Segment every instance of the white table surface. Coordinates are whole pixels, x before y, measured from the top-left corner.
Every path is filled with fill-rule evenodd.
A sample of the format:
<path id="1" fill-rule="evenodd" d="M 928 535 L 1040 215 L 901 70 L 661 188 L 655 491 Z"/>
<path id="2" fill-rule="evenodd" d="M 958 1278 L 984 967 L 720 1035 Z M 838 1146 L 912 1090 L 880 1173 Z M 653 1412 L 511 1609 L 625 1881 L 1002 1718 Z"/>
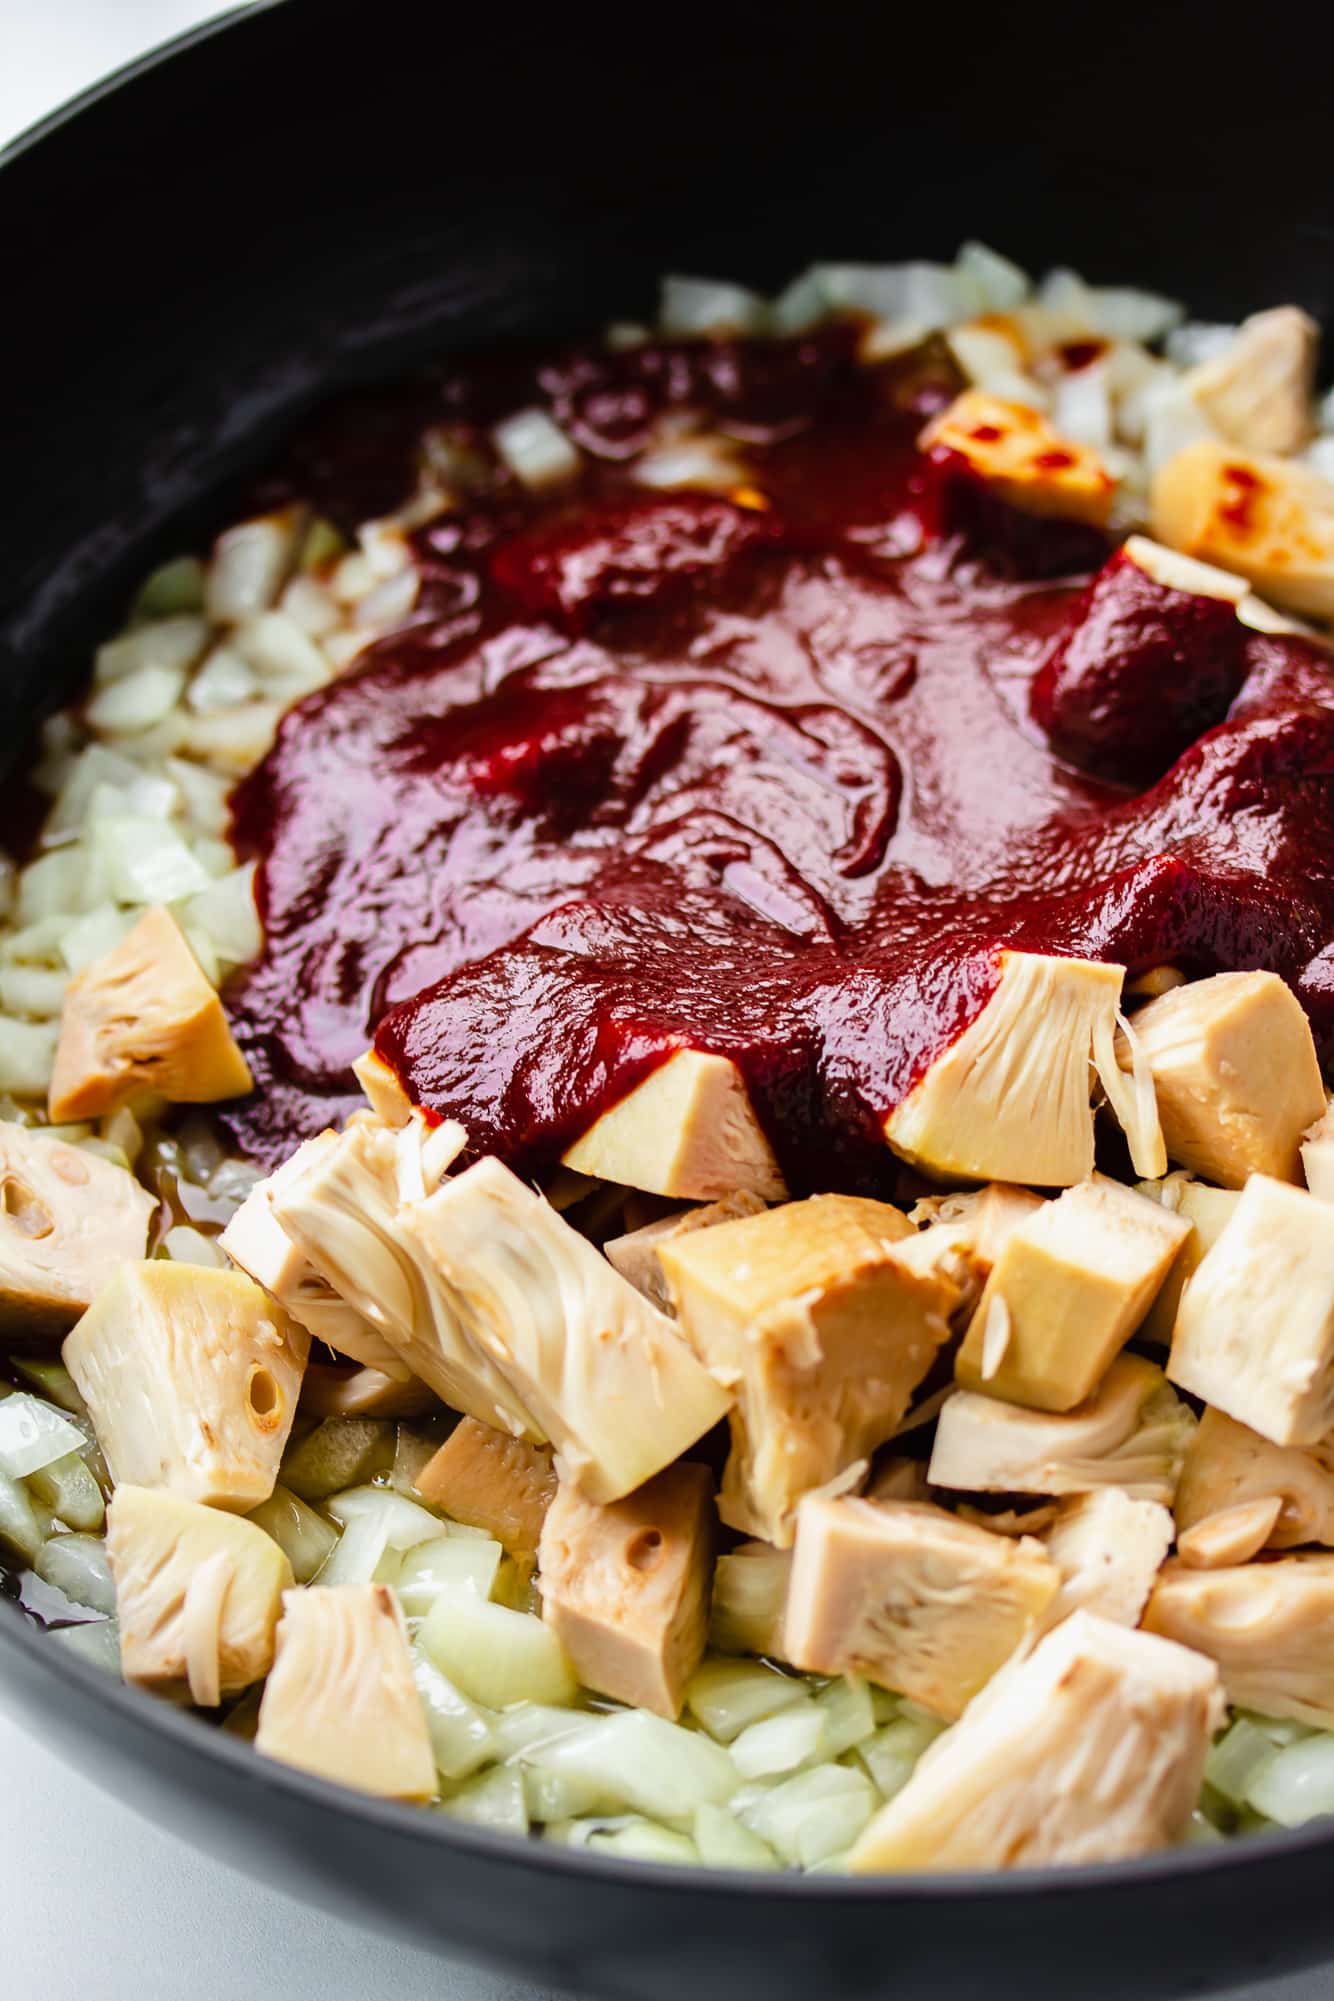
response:
<path id="1" fill-rule="evenodd" d="M 450 1965 L 312 1912 L 208 1859 L 147 1823 L 70 1771 L 0 1714 L 0 1843 L 9 1890 L 0 1995 L 35 2001 L 239 2001 L 365 2001 L 372 1996 L 392 1996 L 394 2001 L 544 2001 L 535 1989 Z M 104 73 L 179 30 L 224 9 L 200 0 L 0 0 L 0 143 Z M 1331 2001 L 1333 1970 L 1239 1994 L 1235 2001 Z"/>

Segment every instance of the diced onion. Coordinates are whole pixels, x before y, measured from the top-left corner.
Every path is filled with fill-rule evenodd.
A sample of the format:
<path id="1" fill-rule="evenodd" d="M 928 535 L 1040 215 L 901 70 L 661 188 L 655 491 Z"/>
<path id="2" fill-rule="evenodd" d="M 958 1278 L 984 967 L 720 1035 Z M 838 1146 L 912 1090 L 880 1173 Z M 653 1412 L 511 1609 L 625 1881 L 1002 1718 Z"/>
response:
<path id="1" fill-rule="evenodd" d="M 706 1802 L 696 1809 L 693 1822 L 693 1835 L 699 1859 L 708 1866 L 773 1870 L 779 1866 L 772 1849 L 748 1828 L 727 1808 Z"/>
<path id="2" fill-rule="evenodd" d="M 526 1834 L 529 1825 L 522 1774 L 516 1770 L 498 1767 L 470 1780 L 441 1799 L 438 1810 L 454 1818 L 497 1831 L 513 1834 Z"/>
<path id="3" fill-rule="evenodd" d="M 55 1535 L 46 1542 L 34 1565 L 37 1575 L 75 1604 L 84 1606 L 110 1617 L 116 1613 L 115 1587 L 102 1540 L 89 1534 Z"/>
<path id="4" fill-rule="evenodd" d="M 0 1015 L 0 1091 L 19 1097 L 45 1097 L 49 1085 L 59 1028 L 53 1023 L 30 1023 Z"/>
<path id="5" fill-rule="evenodd" d="M 868 1685 L 855 1677 L 845 1676 L 833 1681 L 816 1696 L 815 1705 L 822 1718 L 822 1754 L 825 1759 L 835 1759 L 872 1736 L 876 1728 L 875 1708 Z"/>
<path id="6" fill-rule="evenodd" d="M 500 1543 L 490 1540 L 438 1536 L 419 1543 L 405 1554 L 395 1585 L 405 1612 L 410 1617 L 424 1616 L 442 1591 L 469 1590 L 482 1600 L 491 1597 L 503 1555 Z"/>
<path id="7" fill-rule="evenodd" d="M 7 1547 L 29 1564 L 36 1561 L 47 1535 L 48 1522 L 41 1516 L 31 1496 L 19 1481 L 0 1468 L 0 1549 Z"/>
<path id="8" fill-rule="evenodd" d="M 545 1704 L 572 1701 L 577 1685 L 565 1652 L 554 1632 L 539 1619 L 481 1599 L 464 1588 L 438 1594 L 420 1630 L 421 1645 L 438 1668 L 468 1696 L 500 1709 L 525 1700 Z"/>
<path id="9" fill-rule="evenodd" d="M 662 282 L 658 323 L 663 334 L 673 339 L 720 333 L 755 334 L 767 332 L 772 320 L 768 301 L 750 289 L 734 283 L 672 274 Z"/>
<path id="10" fill-rule="evenodd" d="M 128 815 L 105 819 L 99 825 L 98 842 L 106 862 L 111 891 L 119 902 L 138 905 L 169 903 L 207 888 L 209 876 L 178 833 L 159 821 Z"/>
<path id="11" fill-rule="evenodd" d="M 174 1261 L 209 1268 L 228 1269 L 228 1261 L 224 1252 L 219 1248 L 217 1240 L 188 1225 L 178 1225 L 168 1230 L 163 1240 L 163 1248 L 168 1258 Z"/>
<path id="12" fill-rule="evenodd" d="M 589 1833 L 584 1844 L 592 1851 L 615 1855 L 638 1861 L 688 1865 L 700 1860 L 695 1844 L 690 1837 L 642 1817 L 632 1817 L 613 1827 L 595 1826 Z"/>
<path id="13" fill-rule="evenodd" d="M 186 923 L 208 935 L 221 960 L 232 966 L 243 964 L 258 955 L 263 941 L 262 929 L 254 896 L 255 863 L 248 862 L 220 877 L 187 901 L 183 913 Z"/>
<path id="14" fill-rule="evenodd" d="M 50 1640 L 98 1668 L 119 1677 L 121 1673 L 121 1654 L 118 1622 L 114 1619 L 105 1619 L 59 1628 L 49 1635 Z"/>
<path id="15" fill-rule="evenodd" d="M 361 1486 L 331 1495 L 324 1505 L 330 1516 L 345 1527 L 359 1520 L 374 1520 L 384 1526 L 387 1547 L 400 1551 L 410 1550 L 422 1543 L 440 1538 L 444 1532 L 442 1523 L 430 1511 L 388 1488 Z"/>
<path id="16" fill-rule="evenodd" d="M 413 1666 L 414 1677 L 425 1711 L 437 1770 L 445 1780 L 463 1780 L 494 1756 L 496 1742 L 486 1714 L 450 1682 L 420 1649 L 414 1651 Z"/>
<path id="17" fill-rule="evenodd" d="M 714 1658 L 705 1661 L 691 1679 L 686 1691 L 686 1705 L 690 1713 L 720 1742 L 729 1743 L 748 1727 L 803 1701 L 805 1690 L 803 1683 L 760 1662 L 746 1659 Z"/>
<path id="18" fill-rule="evenodd" d="M 547 412 L 536 407 L 516 413 L 495 426 L 492 435 L 496 450 L 511 472 L 526 486 L 534 490 L 571 478 L 578 472 L 580 461 L 578 450 Z"/>
<path id="19" fill-rule="evenodd" d="M 134 676 L 147 669 L 161 669 L 174 673 L 184 673 L 198 660 L 208 643 L 209 626 L 203 617 L 188 615 L 168 618 L 137 628 L 98 648 L 94 664 L 94 680 L 99 688 Z"/>
<path id="20" fill-rule="evenodd" d="M 379 583 L 358 602 L 354 615 L 358 626 L 365 628 L 389 628 L 406 619 L 416 605 L 420 584 L 420 574 L 414 569 L 405 569 Z"/>
<path id="21" fill-rule="evenodd" d="M 813 1702 L 805 1697 L 801 1703 L 749 1726 L 738 1735 L 729 1748 L 740 1777 L 750 1780 L 794 1771 L 819 1755 L 823 1736 L 823 1718 Z"/>
<path id="22" fill-rule="evenodd" d="M 215 544 L 206 582 L 206 606 L 209 618 L 216 623 L 232 624 L 262 612 L 272 604 L 295 560 L 298 519 L 293 509 L 242 523 L 223 533 Z"/>
<path id="23" fill-rule="evenodd" d="M 1297 1827 L 1315 1819 L 1334 1815 L 1334 1733 L 1322 1732 L 1272 1752 L 1268 1760 L 1259 1762 L 1247 1781 L 1245 1799 L 1250 1807 L 1283 1827 Z"/>
<path id="24" fill-rule="evenodd" d="M 191 682 L 186 698 L 188 707 L 196 714 L 210 714 L 234 708 L 256 696 L 259 684 L 252 668 L 232 645 L 220 645 L 215 647 Z"/>
<path id="25" fill-rule="evenodd" d="M 978 241 L 970 240 L 961 245 L 955 267 L 958 274 L 979 290 L 981 311 L 1002 314 L 1012 311 L 1028 297 L 1033 288 L 1030 276 L 1016 263 Z"/>
<path id="26" fill-rule="evenodd" d="M 804 1772 L 773 1789 L 740 1812 L 745 1824 L 789 1863 L 811 1868 L 848 1849 L 865 1827 L 880 1803 L 868 1777 L 847 1767 L 829 1763 Z"/>
<path id="27" fill-rule="evenodd" d="M 0 1006 L 5 1012 L 48 1020 L 58 1016 L 62 1010 L 67 978 L 64 972 L 45 968 L 12 966 L 0 968 Z"/>
<path id="28" fill-rule="evenodd" d="M 134 923 L 133 916 L 108 902 L 71 923 L 61 939 L 60 949 L 65 965 L 71 973 L 78 972 L 116 947 Z"/>
<path id="29" fill-rule="evenodd" d="M 658 1819 L 686 1820 L 701 1803 L 725 1804 L 737 1787 L 737 1771 L 730 1754 L 709 1738 L 644 1711 L 624 1711 L 589 1719 L 575 1732 L 524 1752 L 525 1759 L 551 1772 L 582 1778 L 601 1789 L 608 1810 L 622 1806 Z"/>
<path id="30" fill-rule="evenodd" d="M 83 1447 L 84 1435 L 57 1409 L 26 1392 L 17 1392 L 0 1401 L 0 1468 L 12 1478 L 20 1479 Z"/>
<path id="31" fill-rule="evenodd" d="M 185 685 L 185 669 L 149 665 L 104 686 L 87 704 L 86 715 L 91 727 L 108 734 L 136 735 L 150 729 L 170 713 L 180 699 Z"/>
<path id="32" fill-rule="evenodd" d="M 924 1751 L 945 1726 L 934 1719 L 900 1715 L 856 1747 L 860 1757 L 883 1799 L 890 1800 L 907 1783 Z"/>
<path id="33" fill-rule="evenodd" d="M 176 614 L 197 612 L 203 607 L 205 574 L 203 564 L 194 556 L 182 556 L 169 561 L 150 574 L 138 593 L 133 609 L 135 617 L 160 621 Z"/>
<path id="34" fill-rule="evenodd" d="M 268 612 L 239 626 L 233 634 L 232 646 L 268 690 L 289 701 L 326 684 L 330 676 L 327 659 L 311 637 L 293 620 L 278 612 Z"/>
<path id="35" fill-rule="evenodd" d="M 1169 332 L 1165 342 L 1165 352 L 1169 361 L 1178 368 L 1183 370 L 1201 365 L 1219 358 L 1227 352 L 1236 338 L 1237 328 L 1234 324 L 1202 322 L 1187 320 Z"/>
<path id="36" fill-rule="evenodd" d="M 1253 1782 L 1275 1753 L 1276 1747 L 1270 1738 L 1249 1718 L 1239 1717 L 1212 1747 L 1205 1764 L 1204 1777 L 1207 1784 L 1232 1805 L 1241 1806 L 1246 1802 Z"/>

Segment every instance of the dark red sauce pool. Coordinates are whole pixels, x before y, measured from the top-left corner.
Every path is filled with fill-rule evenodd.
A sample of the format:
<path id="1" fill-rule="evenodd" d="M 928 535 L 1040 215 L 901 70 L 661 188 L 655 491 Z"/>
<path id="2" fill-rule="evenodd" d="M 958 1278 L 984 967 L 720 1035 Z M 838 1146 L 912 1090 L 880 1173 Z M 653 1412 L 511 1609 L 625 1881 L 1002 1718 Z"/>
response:
<path id="1" fill-rule="evenodd" d="M 735 1058 L 794 1189 L 883 1186 L 889 1167 L 879 1122 L 990 994 L 999 945 L 1195 971 L 1270 966 L 1294 984 L 1327 1049 L 1334 1023 L 1334 680 L 1314 644 L 1247 633 L 1217 604 L 1160 588 L 1119 557 L 1084 591 L 1107 552 L 1086 528 L 1011 516 L 912 441 L 958 386 L 936 353 L 870 371 L 856 364 L 850 329 L 795 341 L 602 348 L 459 369 L 395 397 L 347 407 L 297 447 L 289 478 L 346 521 L 402 502 L 423 424 L 480 425 L 542 401 L 591 457 L 579 484 L 536 499 L 507 484 L 419 533 L 426 582 L 415 621 L 285 718 L 275 750 L 235 795 L 236 839 L 261 861 L 264 956 L 232 984 L 227 1004 L 260 1088 L 230 1119 L 243 1146 L 267 1161 L 360 1100 L 346 1069 L 372 1038 L 420 1104 L 463 1120 L 474 1144 L 530 1172 L 545 1165 L 675 1048 L 703 1048 Z M 625 467 L 666 411 L 688 408 L 739 440 L 748 470 L 740 497 L 648 492 Z"/>

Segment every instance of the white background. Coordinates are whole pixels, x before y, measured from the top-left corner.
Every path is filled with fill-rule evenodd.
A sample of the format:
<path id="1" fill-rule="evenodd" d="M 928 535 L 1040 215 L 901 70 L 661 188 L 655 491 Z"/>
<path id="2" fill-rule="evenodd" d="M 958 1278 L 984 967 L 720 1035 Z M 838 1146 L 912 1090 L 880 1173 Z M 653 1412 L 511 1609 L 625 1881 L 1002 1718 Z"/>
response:
<path id="1" fill-rule="evenodd" d="M 0 1848 L 5 1886 L 4 1954 L 0 1994 L 28 2001 L 327 2001 L 544 2001 L 533 1988 L 454 1967 L 313 1913 L 204 1858 L 139 1819 L 61 1765 L 0 1715 Z M 0 0 L 0 143 L 99 76 L 176 31 L 223 9 L 194 0 Z M 1334 1982 L 1327 1971 L 1237 1997 L 1237 2001 L 1329 2001 Z M 1035 1996 L 1035 2001 L 1078 2001 L 1078 1995 Z"/>

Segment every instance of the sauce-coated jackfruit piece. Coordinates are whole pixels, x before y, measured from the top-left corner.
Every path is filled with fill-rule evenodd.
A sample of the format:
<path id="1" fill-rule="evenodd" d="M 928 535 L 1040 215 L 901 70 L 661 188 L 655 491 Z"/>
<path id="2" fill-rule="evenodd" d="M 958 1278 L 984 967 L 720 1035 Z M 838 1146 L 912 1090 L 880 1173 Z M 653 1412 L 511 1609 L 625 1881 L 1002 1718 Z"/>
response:
<path id="1" fill-rule="evenodd" d="M 1127 1134 L 1138 1173 L 1149 1176 L 1166 1170 L 1156 1116 L 1142 1089 L 1119 1073 L 1114 1051 L 1123 969 L 1101 963 L 1006 950 L 999 955 L 1000 983 L 978 1016 L 934 1062 L 884 1124 L 889 1146 L 924 1172 L 939 1177 L 1032 1183 L 1044 1187 L 1069 1186 L 1089 1178 L 1095 1163 L 1090 1064 L 1094 1067 Z"/>
<path id="2" fill-rule="evenodd" d="M 981 389 L 966 389 L 924 431 L 918 443 L 923 451 L 952 453 L 1007 503 L 1029 513 L 1077 518 L 1099 525 L 1107 520 L 1114 492 L 1114 481 L 1093 447 L 1061 436 L 1042 414 L 1023 404 L 1008 402 Z"/>
<path id="3" fill-rule="evenodd" d="M 1150 495 L 1153 533 L 1162 542 L 1247 577 L 1265 597 L 1320 618 L 1334 616 L 1334 482 L 1300 462 L 1208 439 L 1197 441 L 1178 452 L 1156 471 Z"/>
<path id="4" fill-rule="evenodd" d="M 755 1115 L 742 1076 L 734 1063 L 719 1055 L 687 1050 L 676 1052 L 605 1113 L 563 1156 L 564 1165 L 587 1175 L 664 1196 L 709 1203 L 742 1189 L 769 1201 L 783 1201 L 787 1191 L 771 1147 Z"/>
<path id="5" fill-rule="evenodd" d="M 659 1251 L 682 1329 L 714 1377 L 737 1396 L 731 1416 L 732 1446 L 718 1507 L 725 1523 L 783 1548 L 791 1545 L 797 1501 L 864 1458 L 892 1434 L 947 1334 L 958 1290 L 945 1276 L 914 1270 L 906 1255 L 918 1240 L 898 1209 L 860 1197 L 820 1196 L 674 1240 Z"/>
<path id="6" fill-rule="evenodd" d="M 546 1438 L 541 1425 L 500 1365 L 470 1338 L 448 1286 L 406 1228 L 407 1213 L 426 1188 L 412 1126 L 394 1130 L 369 1119 L 352 1123 L 329 1144 L 322 1140 L 306 1154 L 301 1171 L 279 1175 L 270 1195 L 275 1220 L 338 1296 L 380 1332 L 408 1369 L 454 1409 L 541 1444 Z M 409 1186 L 405 1191 L 399 1172 L 407 1166 Z"/>
<path id="7" fill-rule="evenodd" d="M 1227 1568 L 1199 1569 L 1173 1561 L 1162 1570 L 1144 1616 L 1145 1629 L 1180 1642 L 1217 1662 L 1229 1703 L 1273 1717 L 1290 1718 L 1326 1730 L 1334 1728 L 1334 1554 L 1310 1552 Z"/>
<path id="8" fill-rule="evenodd" d="M 143 1258 L 155 1201 L 128 1172 L 109 1161 L 53 1138 L 44 1138 L 12 1121 L 0 1121 L 0 1312 L 7 1332 L 27 1338 L 60 1335 L 73 1323 L 124 1262 Z"/>
<path id="9" fill-rule="evenodd" d="M 660 1310 L 670 1313 L 674 1310 L 657 1252 L 664 1243 L 699 1229 L 762 1213 L 767 1205 L 760 1197 L 744 1192 L 734 1192 L 721 1200 L 654 1221 L 603 1244 L 603 1252 L 613 1267 Z"/>
<path id="10" fill-rule="evenodd" d="M 255 1748 L 264 1755 L 343 1784 L 388 1798 L 420 1802 L 432 1799 L 438 1786 L 426 1714 L 416 1686 L 406 1627 L 394 1592 L 381 1584 L 304 1588 L 286 1593 L 277 1640 L 277 1656 L 261 1702 Z"/>
<path id="11" fill-rule="evenodd" d="M 1318 323 L 1297 306 L 1282 306 L 1255 314 L 1243 321 L 1230 345 L 1219 355 L 1189 371 L 1185 384 L 1214 429 L 1228 442 L 1259 452 L 1287 454 L 1299 451 L 1306 444 L 1314 426 L 1313 400 L 1320 335 Z"/>
<path id="12" fill-rule="evenodd" d="M 108 1507 L 106 1550 L 115 1583 L 123 1674 L 128 1682 L 208 1708 L 264 1679 L 272 1665 L 283 1594 L 294 1582 L 290 1563 L 276 1542 L 252 1522 L 160 1490 L 126 1484 L 117 1488 Z"/>
<path id="13" fill-rule="evenodd" d="M 1181 1217 L 1188 1224 L 1188 1234 L 1138 1331 L 1141 1340 L 1168 1348 L 1185 1286 L 1232 1217 L 1239 1199 L 1239 1191 L 1215 1188 L 1179 1171 L 1158 1182 L 1141 1184 L 1139 1192 Z"/>
<path id="14" fill-rule="evenodd" d="M 1188 1407 L 1174 1395 L 1161 1369 L 1141 1357 L 1122 1353 L 1114 1362 L 1088 1402 L 1065 1414 L 1039 1412 L 967 1391 L 955 1391 L 941 1410 L 927 1473 L 932 1487 L 963 1491 L 1065 1496 L 1116 1486 L 1135 1497 L 1171 1505 L 1195 1420 Z"/>
<path id="15" fill-rule="evenodd" d="M 1256 1173 L 1243 1190 L 1233 1216 L 1195 1272 L 1181 1299 L 1167 1371 L 1173 1382 L 1279 1445 L 1317 1445 L 1334 1425 L 1334 1237 L 1327 1206 L 1305 1191 Z"/>
<path id="16" fill-rule="evenodd" d="M 1236 1561 L 1243 1561 L 1261 1547 L 1291 1548 L 1314 1542 L 1334 1547 L 1334 1445 L 1327 1437 L 1312 1447 L 1279 1446 L 1217 1409 L 1207 1408 L 1186 1457 L 1174 1510 L 1179 1533 L 1183 1536 L 1214 1519 L 1251 1504 L 1277 1502 L 1279 1507 L 1257 1543 Z"/>
<path id="17" fill-rule="evenodd" d="M 74 976 L 66 990 L 49 1096 L 50 1117 L 56 1123 L 99 1117 L 147 1089 L 184 1104 L 210 1102 L 242 1095 L 252 1088 L 251 1074 L 232 1036 L 218 995 L 205 977 L 177 923 L 163 907 L 150 908 L 118 945 Z"/>
<path id="18" fill-rule="evenodd" d="M 1188 1234 L 1189 1225 L 1173 1213 L 1113 1181 L 1094 1176 L 1036 1211 L 1011 1232 L 985 1289 L 956 1362 L 956 1378 L 964 1387 L 1044 1410 L 1065 1411 L 1086 1400 L 1141 1321 Z"/>
<path id="19" fill-rule="evenodd" d="M 561 1484 L 547 1514 L 540 1543 L 539 1574 L 544 1618 L 560 1639 L 582 1684 L 599 1693 L 674 1720 L 680 1713 L 686 1683 L 703 1656 L 708 1628 L 713 1566 L 713 1502 L 710 1475 L 705 1466 L 684 1462 L 667 1469 L 626 1498 L 604 1506 L 589 1501 L 567 1482 Z"/>
<path id="20" fill-rule="evenodd" d="M 1152 1077 L 1168 1155 L 1177 1163 L 1223 1188 L 1240 1189 L 1251 1174 L 1259 1173 L 1295 1183 L 1301 1180 L 1299 1147 L 1304 1133 L 1324 1113 L 1326 1097 L 1310 1027 L 1299 1002 L 1278 975 L 1258 971 L 1225 973 L 1184 985 L 1147 1004 L 1133 1017 L 1138 1056 Z M 1128 1066 L 1132 1053 L 1123 1040 L 1117 1047 L 1121 1061 Z"/>
<path id="21" fill-rule="evenodd" d="M 1139 1622 L 1156 1578 L 1171 1549 L 1174 1530 L 1172 1514 L 1159 1502 L 1134 1499 L 1118 1488 L 1110 1487 L 1064 1501 L 1043 1540 L 1062 1577 L 1061 1589 L 1049 1608 L 1044 1622 L 1052 1627 L 1077 1609 L 1084 1609 L 1116 1624 L 1135 1627 Z"/>
<path id="22" fill-rule="evenodd" d="M 551 1448 L 533 1444 L 466 1417 L 416 1476 L 415 1486 L 424 1499 L 457 1522 L 487 1531 L 510 1554 L 522 1559 L 535 1559 L 546 1514 L 557 1488 Z"/>
<path id="23" fill-rule="evenodd" d="M 929 1503 L 874 1501 L 811 1495 L 800 1504 L 785 1627 L 785 1657 L 801 1669 L 827 1674 L 856 1674 L 898 1693 L 947 1718 L 954 1719 L 1031 1632 L 1056 1595 L 1061 1573 L 1038 1541 L 990 1534 Z"/>
<path id="24" fill-rule="evenodd" d="M 302 1144 L 282 1167 L 255 1186 L 220 1235 L 219 1246 L 243 1270 L 277 1300 L 317 1340 L 371 1369 L 405 1382 L 412 1376 L 401 1356 L 372 1323 L 340 1297 L 281 1228 L 272 1209 L 273 1192 L 297 1178 L 318 1153 L 338 1141 L 330 1131 Z"/>
<path id="25" fill-rule="evenodd" d="M 562 1473 L 594 1501 L 619 1500 L 681 1455 L 722 1417 L 730 1400 L 696 1359 L 674 1323 L 656 1310 L 563 1217 L 498 1161 L 488 1157 L 403 1212 L 403 1228 L 422 1269 L 433 1272 L 464 1332 L 505 1374 L 557 1449 Z"/>
<path id="26" fill-rule="evenodd" d="M 1093 1862 L 1150 1852 L 1181 1840 L 1196 1802 L 1211 1738 L 1225 1717 L 1217 1670 L 1197 1652 L 1079 1611 L 1043 1638 L 1032 1652 L 1005 1667 L 972 1703 L 958 1724 L 931 1745 L 905 1786 L 871 1822 L 848 1858 L 855 1873 L 1016 1867 Z"/>
<path id="27" fill-rule="evenodd" d="M 244 1512 L 269 1498 L 294 1418 L 310 1339 L 252 1280 L 236 1272 L 163 1261 L 125 1264 L 65 1339 L 62 1357 L 90 1412 L 115 1482 L 165 1489 L 184 1498 Z"/>

